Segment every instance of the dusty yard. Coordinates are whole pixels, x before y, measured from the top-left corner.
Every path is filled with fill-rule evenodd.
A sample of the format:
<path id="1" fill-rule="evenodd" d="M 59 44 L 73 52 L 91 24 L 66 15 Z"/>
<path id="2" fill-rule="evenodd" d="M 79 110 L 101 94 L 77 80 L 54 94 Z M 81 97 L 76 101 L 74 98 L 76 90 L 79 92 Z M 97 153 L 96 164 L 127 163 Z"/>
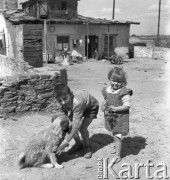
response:
<path id="1" fill-rule="evenodd" d="M 123 175 L 129 177 L 126 179 L 139 179 L 143 180 L 148 179 L 152 176 L 154 180 L 163 177 L 170 176 L 170 123 L 169 119 L 170 115 L 170 62 L 161 60 L 141 59 L 125 59 L 123 66 L 128 75 L 128 87 L 133 89 L 132 104 L 130 118 L 130 131 L 128 136 L 123 139 L 122 161 L 112 167 L 115 172 L 121 175 L 121 171 L 126 171 Z M 117 179 L 116 175 L 111 173 L 105 166 L 99 169 L 99 159 L 104 158 L 103 161 L 109 164 L 114 156 L 114 145 L 112 137 L 104 128 L 103 112 L 99 111 L 98 118 L 92 122 L 89 128 L 91 144 L 92 144 L 93 157 L 88 160 L 83 158 L 81 151 L 69 156 L 64 152 L 59 158 L 59 162 L 64 165 L 64 169 L 59 170 L 55 169 L 27 168 L 18 171 L 17 160 L 18 156 L 26 144 L 28 138 L 34 133 L 50 124 L 51 114 L 45 114 L 39 113 L 31 114 L 31 113 L 21 116 L 4 120 L 0 118 L 0 180 L 86 180 L 94 180 L 99 178 L 97 176 L 103 171 L 104 178 Z M 67 66 L 68 78 L 68 82 L 73 91 L 77 89 L 86 89 L 98 99 L 101 104 L 102 101 L 101 88 L 109 84 L 107 77 L 108 70 L 114 66 L 107 62 L 90 60 L 81 64 L 75 64 L 71 66 Z M 54 63 L 48 66 L 56 66 Z M 71 145 L 75 142 L 72 140 Z M 129 174 L 134 177 L 130 177 Z"/>

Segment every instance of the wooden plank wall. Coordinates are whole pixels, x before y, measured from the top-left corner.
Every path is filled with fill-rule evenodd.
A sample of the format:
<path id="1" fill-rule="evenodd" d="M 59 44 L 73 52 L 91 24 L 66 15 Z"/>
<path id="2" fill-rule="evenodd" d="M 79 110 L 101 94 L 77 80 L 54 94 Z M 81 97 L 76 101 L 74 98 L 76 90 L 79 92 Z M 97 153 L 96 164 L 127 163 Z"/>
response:
<path id="1" fill-rule="evenodd" d="M 43 55 L 42 57 L 43 51 L 42 34 L 43 25 L 41 24 L 24 24 L 23 30 L 24 44 L 24 60 L 28 62 L 29 64 L 30 65 L 36 67 L 42 67 L 43 65 Z"/>

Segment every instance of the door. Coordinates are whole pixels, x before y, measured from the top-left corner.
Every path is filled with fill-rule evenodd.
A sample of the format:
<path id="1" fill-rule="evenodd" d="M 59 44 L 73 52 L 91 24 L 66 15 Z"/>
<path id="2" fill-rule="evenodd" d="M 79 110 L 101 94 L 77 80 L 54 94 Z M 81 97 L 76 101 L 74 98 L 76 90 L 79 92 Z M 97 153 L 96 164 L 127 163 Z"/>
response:
<path id="1" fill-rule="evenodd" d="M 104 53 L 103 54 L 108 57 L 109 57 L 114 54 L 114 52 L 116 45 L 116 36 L 114 35 L 104 35 Z"/>
<path id="2" fill-rule="evenodd" d="M 92 36 L 90 36 L 92 35 L 88 36 L 88 44 L 87 41 L 87 36 L 85 37 L 86 41 L 84 42 L 86 42 L 85 47 L 85 55 L 89 58 L 94 58 L 94 54 L 97 49 L 98 52 L 98 36 L 94 36 L 96 35 Z"/>

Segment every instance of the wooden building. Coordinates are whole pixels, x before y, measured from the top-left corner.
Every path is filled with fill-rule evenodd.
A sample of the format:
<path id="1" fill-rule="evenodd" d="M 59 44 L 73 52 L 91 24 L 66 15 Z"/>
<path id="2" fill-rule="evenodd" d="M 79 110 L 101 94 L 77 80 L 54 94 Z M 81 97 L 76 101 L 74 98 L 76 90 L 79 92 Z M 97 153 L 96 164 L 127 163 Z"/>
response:
<path id="1" fill-rule="evenodd" d="M 36 67 L 43 66 L 43 53 L 51 55 L 53 59 L 57 56 L 63 51 L 64 47 L 71 51 L 75 49 L 81 53 L 85 57 L 92 58 L 96 49 L 98 53 L 98 58 L 101 59 L 104 54 L 108 56 L 112 55 L 114 51 L 124 54 L 128 53 L 129 37 L 131 24 L 139 24 L 138 22 L 126 21 L 121 21 L 101 19 L 96 19 L 82 16 L 77 13 L 78 4 L 78 0 L 28 0 L 22 4 L 22 11 L 19 10 L 10 12 L 5 10 L 1 15 L 1 19 L 3 19 L 5 27 L 4 29 L 6 41 L 9 47 L 6 50 L 7 55 L 13 56 L 18 59 L 26 61 L 31 65 Z"/>

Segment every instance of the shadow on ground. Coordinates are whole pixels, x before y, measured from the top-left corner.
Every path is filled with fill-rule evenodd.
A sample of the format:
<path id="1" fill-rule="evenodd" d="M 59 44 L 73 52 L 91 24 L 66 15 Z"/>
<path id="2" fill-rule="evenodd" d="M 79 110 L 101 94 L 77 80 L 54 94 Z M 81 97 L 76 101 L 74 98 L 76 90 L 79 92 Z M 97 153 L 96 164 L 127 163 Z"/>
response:
<path id="1" fill-rule="evenodd" d="M 107 134 L 98 133 L 100 134 L 95 134 L 90 137 L 90 138 L 92 153 L 94 153 L 111 143 L 113 143 L 113 137 Z M 81 151 L 76 151 L 70 154 L 66 153 L 68 152 L 63 152 L 58 158 L 58 162 L 60 163 L 69 161 L 70 160 L 78 158 L 78 157 L 82 157 L 83 155 L 83 150 L 79 150 Z"/>
<path id="2" fill-rule="evenodd" d="M 101 149 L 109 144 L 114 142 L 113 137 L 111 135 L 99 133 L 97 134 L 92 135 L 92 137 L 90 139 L 92 146 L 92 152 L 94 153 Z"/>
<path id="3" fill-rule="evenodd" d="M 144 137 L 136 136 L 134 137 L 127 137 L 122 140 L 122 158 L 123 158 L 129 155 L 137 155 L 143 148 L 144 150 L 146 145 L 146 140 Z M 98 133 L 100 134 L 95 134 L 90 138 L 92 151 L 93 154 L 104 147 L 114 142 L 113 137 L 107 134 L 106 134 Z M 67 154 L 67 152 L 63 152 L 58 158 L 58 162 L 60 163 L 69 161 L 83 156 L 83 150 L 79 150 L 81 151 L 76 151 L 71 154 Z"/>
<path id="4" fill-rule="evenodd" d="M 135 137 L 131 138 L 133 137 L 128 137 L 123 139 L 122 142 L 122 158 L 123 158 L 129 155 L 136 155 L 143 149 L 145 149 L 146 144 L 147 146 L 146 141 L 146 139 L 144 137 L 136 136 Z"/>

